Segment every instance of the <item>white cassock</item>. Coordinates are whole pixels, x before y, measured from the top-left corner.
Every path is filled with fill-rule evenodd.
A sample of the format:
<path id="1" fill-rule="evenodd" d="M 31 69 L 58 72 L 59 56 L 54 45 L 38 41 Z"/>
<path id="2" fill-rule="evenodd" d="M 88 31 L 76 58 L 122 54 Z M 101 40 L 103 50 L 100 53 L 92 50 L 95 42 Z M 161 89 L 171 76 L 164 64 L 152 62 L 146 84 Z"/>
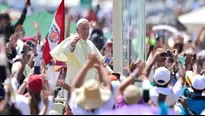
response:
<path id="1" fill-rule="evenodd" d="M 66 62 L 67 66 L 67 71 L 66 80 L 65 80 L 67 84 L 71 85 L 72 82 L 75 77 L 85 63 L 86 63 L 86 59 L 89 53 L 97 53 L 97 54 L 103 61 L 103 57 L 99 51 L 96 47 L 90 40 L 86 40 L 86 41 L 81 39 L 78 41 L 73 52 L 70 51 L 71 44 L 73 40 L 76 37 L 71 37 L 67 38 L 52 50 L 50 53 L 53 58 L 59 61 L 61 61 Z M 89 70 L 86 76 L 86 80 L 89 79 L 95 79 L 97 75 L 97 70 L 93 68 Z M 106 68 L 109 72 L 113 72 L 112 71 L 108 65 Z"/>

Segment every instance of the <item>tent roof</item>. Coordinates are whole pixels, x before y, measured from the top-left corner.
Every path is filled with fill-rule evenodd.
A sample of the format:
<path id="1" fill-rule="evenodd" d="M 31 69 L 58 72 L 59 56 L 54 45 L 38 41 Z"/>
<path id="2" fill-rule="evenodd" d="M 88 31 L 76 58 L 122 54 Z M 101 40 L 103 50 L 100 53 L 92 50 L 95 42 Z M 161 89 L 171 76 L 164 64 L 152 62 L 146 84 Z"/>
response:
<path id="1" fill-rule="evenodd" d="M 178 18 L 181 23 L 185 25 L 190 32 L 193 32 L 198 33 L 201 28 L 205 26 L 205 15 L 204 17 L 205 11 L 205 7 L 201 7 L 203 8 L 198 9 L 183 15 Z"/>
<path id="2" fill-rule="evenodd" d="M 204 16 L 205 12 L 205 7 L 201 7 L 203 8 L 198 9 L 183 15 L 178 18 L 180 22 L 184 23 L 199 24 L 205 24 L 205 14 Z"/>

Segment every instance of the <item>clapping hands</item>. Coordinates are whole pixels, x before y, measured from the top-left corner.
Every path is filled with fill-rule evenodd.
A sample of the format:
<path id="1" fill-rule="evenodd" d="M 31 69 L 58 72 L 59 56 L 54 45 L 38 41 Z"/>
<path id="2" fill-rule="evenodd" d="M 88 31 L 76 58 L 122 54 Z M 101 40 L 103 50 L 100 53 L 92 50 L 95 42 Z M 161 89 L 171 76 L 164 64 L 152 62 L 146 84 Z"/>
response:
<path id="1" fill-rule="evenodd" d="M 98 54 L 92 53 L 88 55 L 87 62 L 88 67 L 91 67 L 89 68 L 93 67 L 98 68 L 102 65 L 100 60 L 97 55 Z"/>

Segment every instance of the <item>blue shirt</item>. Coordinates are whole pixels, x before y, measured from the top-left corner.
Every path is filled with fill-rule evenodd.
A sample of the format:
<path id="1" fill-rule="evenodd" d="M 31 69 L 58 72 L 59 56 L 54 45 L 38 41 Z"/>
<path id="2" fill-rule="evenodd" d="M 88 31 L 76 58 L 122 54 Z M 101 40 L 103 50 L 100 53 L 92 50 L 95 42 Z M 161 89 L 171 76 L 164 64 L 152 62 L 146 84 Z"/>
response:
<path id="1" fill-rule="evenodd" d="M 188 107 L 191 111 L 197 115 L 200 115 L 201 113 L 205 108 L 205 100 L 195 100 L 189 97 L 187 99 L 187 103 Z M 183 106 L 182 108 L 181 111 L 182 109 L 181 115 L 186 115 L 186 112 Z M 193 94 L 196 96 L 200 96 L 202 95 Z"/>

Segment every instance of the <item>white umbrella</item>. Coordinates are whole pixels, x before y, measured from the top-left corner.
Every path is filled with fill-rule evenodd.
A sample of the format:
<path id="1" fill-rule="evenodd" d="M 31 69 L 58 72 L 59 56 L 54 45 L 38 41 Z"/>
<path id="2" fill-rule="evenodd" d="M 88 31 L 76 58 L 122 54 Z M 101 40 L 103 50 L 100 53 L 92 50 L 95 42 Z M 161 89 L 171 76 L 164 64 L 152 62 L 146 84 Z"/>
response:
<path id="1" fill-rule="evenodd" d="M 202 8 L 195 10 L 189 13 L 183 15 L 178 18 L 181 23 L 185 25 L 190 32 L 193 32 L 198 33 L 200 29 L 204 26 L 205 26 L 205 14 L 204 16 L 205 12 L 205 7 L 202 7 Z"/>

